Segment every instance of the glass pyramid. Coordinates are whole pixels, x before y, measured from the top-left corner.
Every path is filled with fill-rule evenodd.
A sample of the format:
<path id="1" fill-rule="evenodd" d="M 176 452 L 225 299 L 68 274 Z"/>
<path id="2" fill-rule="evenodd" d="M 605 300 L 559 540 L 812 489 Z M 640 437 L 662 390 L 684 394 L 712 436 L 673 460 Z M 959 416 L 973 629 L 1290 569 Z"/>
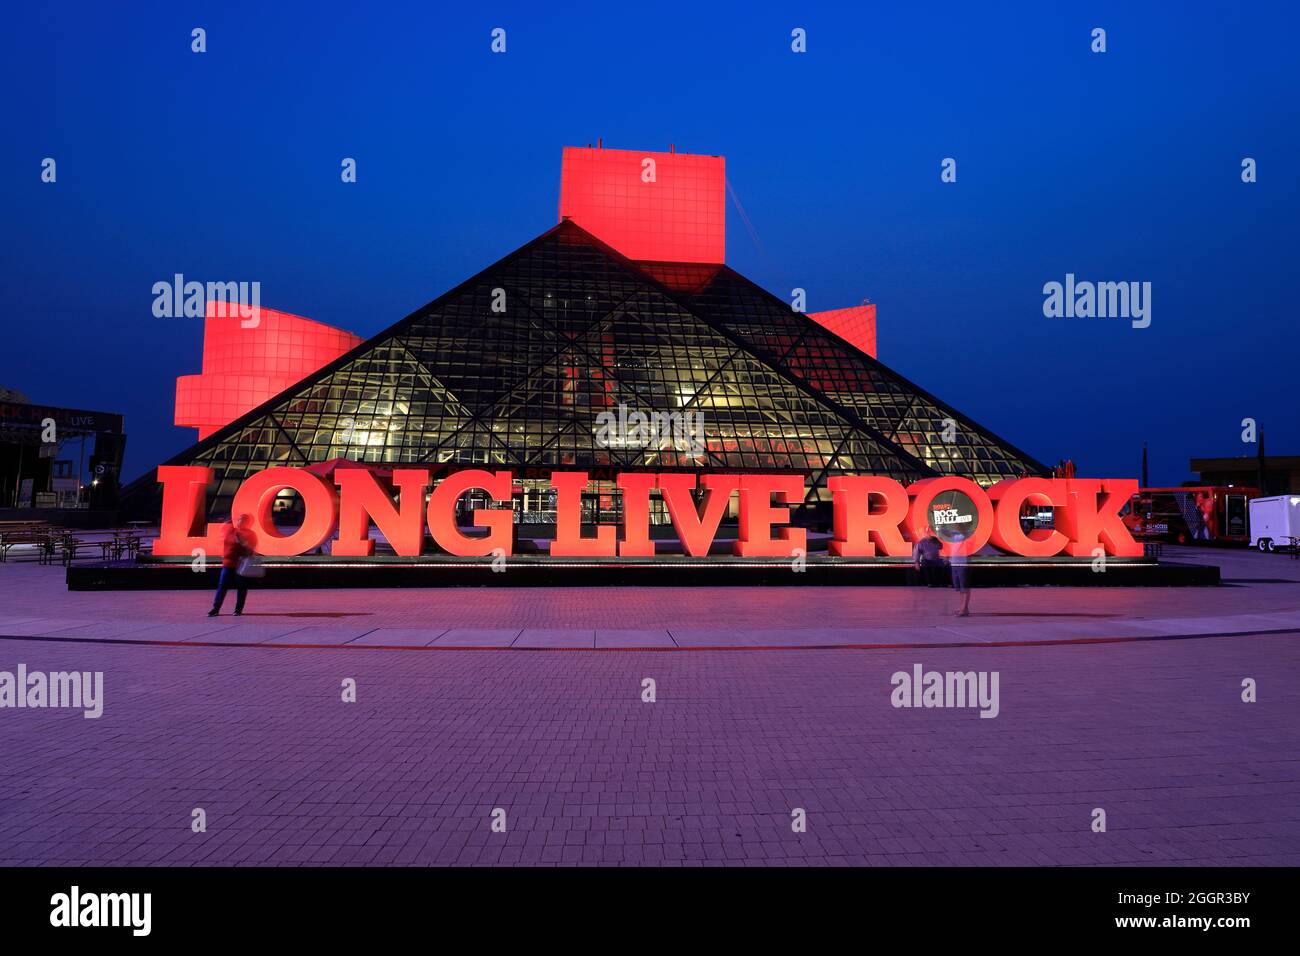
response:
<path id="1" fill-rule="evenodd" d="M 479 466 L 514 469 L 525 482 L 524 510 L 546 512 L 545 478 L 550 469 L 588 469 L 603 482 L 595 487 L 598 513 L 618 510 L 611 472 L 639 470 L 796 470 L 808 475 L 808 508 L 829 500 L 825 479 L 836 473 L 886 475 L 905 482 L 940 474 L 960 474 L 986 485 L 1006 477 L 1048 473 L 1041 465 L 726 267 L 632 262 L 568 220 L 168 462 L 212 466 L 219 484 L 209 495 L 209 517 L 226 517 L 234 492 L 247 475 L 273 465 L 304 465 L 342 458 L 387 466 Z M 612 443 L 602 437 L 597 416 L 618 414 L 623 411 L 697 413 L 704 445 Z M 541 497 L 529 508 L 530 487 Z"/>

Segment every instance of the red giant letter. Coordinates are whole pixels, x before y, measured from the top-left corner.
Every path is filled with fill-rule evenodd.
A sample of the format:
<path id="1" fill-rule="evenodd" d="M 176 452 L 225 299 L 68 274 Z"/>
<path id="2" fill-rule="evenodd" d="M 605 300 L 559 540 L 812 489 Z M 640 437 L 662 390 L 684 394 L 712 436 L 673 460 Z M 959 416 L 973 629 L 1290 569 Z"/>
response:
<path id="1" fill-rule="evenodd" d="M 334 528 L 337 516 L 337 496 L 334 486 L 312 473 L 296 467 L 276 466 L 255 474 L 246 479 L 237 492 L 232 505 L 232 516 L 251 514 L 257 541 L 256 552 L 270 556 L 289 556 L 303 554 L 320 546 L 330 535 Z M 272 520 L 272 509 L 277 493 L 287 488 L 296 491 L 303 499 L 304 513 L 302 524 L 297 531 L 287 536 L 280 533 Z"/>
<path id="2" fill-rule="evenodd" d="M 907 490 L 913 501 L 908 517 L 908 527 L 913 541 L 918 541 L 933 529 L 944 542 L 941 554 L 945 556 L 974 554 L 987 543 L 992 533 L 993 509 L 987 494 L 971 480 L 955 476 L 921 479 L 909 486 Z M 959 514 L 960 518 L 974 518 L 974 527 L 968 529 L 969 536 L 954 548 L 954 541 L 947 540 L 936 530 L 931 515 L 931 507 L 935 499 L 945 492 L 954 492 L 969 499 L 970 505 L 960 502 L 956 508 L 940 508 L 945 512 L 973 507 L 974 515 Z M 954 522 L 969 525 L 970 520 Z"/>
<path id="3" fill-rule="evenodd" d="M 649 494 L 656 484 L 656 476 L 651 473 L 618 474 L 617 485 L 622 491 L 623 517 L 623 535 L 618 547 L 619 555 L 625 557 L 654 557 L 655 547 L 649 536 Z"/>
<path id="4" fill-rule="evenodd" d="M 205 554 L 222 555 L 225 526 L 221 524 L 204 524 L 206 489 L 212 478 L 212 469 L 204 466 L 172 466 L 162 465 L 157 468 L 157 479 L 163 487 L 160 535 L 152 544 L 152 553 L 156 556 L 191 556 L 194 549 L 201 549 Z"/>
<path id="5" fill-rule="evenodd" d="M 330 552 L 335 556 L 364 557 L 374 554 L 374 542 L 369 536 L 369 526 L 371 519 L 399 556 L 413 557 L 421 555 L 424 530 L 424 492 L 430 481 L 428 469 L 398 469 L 393 472 L 392 483 L 400 492 L 398 507 L 394 507 L 391 496 L 368 470 L 359 468 L 340 468 L 335 471 L 334 479 L 341 492 L 338 536 Z"/>
<path id="6" fill-rule="evenodd" d="M 616 552 L 616 528 L 611 525 L 598 525 L 596 538 L 582 538 L 581 533 L 581 495 L 588 483 L 587 472 L 552 472 L 552 485 L 557 494 L 556 515 L 556 539 L 551 543 L 551 556 L 595 557 L 614 556 Z"/>
<path id="7" fill-rule="evenodd" d="M 828 479 L 828 487 L 832 494 L 834 538 L 829 545 L 829 554 L 845 557 L 875 556 L 877 543 L 885 555 L 900 557 L 912 556 L 912 545 L 903 538 L 900 528 L 907 517 L 909 499 L 906 489 L 898 482 L 887 477 L 867 476 L 835 476 Z M 870 512 L 870 499 L 873 494 L 884 499 L 883 511 Z"/>
<path id="8" fill-rule="evenodd" d="M 749 557 L 791 557 L 797 549 L 806 553 L 806 530 L 802 528 L 783 527 L 773 536 L 771 525 L 790 521 L 790 509 L 802 503 L 806 490 L 803 477 L 799 475 L 744 475 L 740 481 L 739 538 L 733 548 L 737 555 Z M 775 493 L 780 502 L 774 506 L 771 498 Z"/>
<path id="9" fill-rule="evenodd" d="M 1063 517 L 1062 525 L 1070 540 L 1066 550 L 1069 555 L 1081 557 L 1090 556 L 1096 548 L 1103 547 L 1106 554 L 1119 557 L 1139 557 L 1143 555 L 1143 546 L 1134 540 L 1119 515 L 1120 510 L 1138 489 L 1138 482 L 1133 479 L 1064 479 L 1066 506 L 1060 513 Z M 1103 492 L 1106 496 L 1099 501 L 1097 496 Z"/>
<path id="10" fill-rule="evenodd" d="M 988 489 L 989 498 L 996 503 L 991 542 L 998 548 L 1025 557 L 1049 557 L 1058 554 L 1067 544 L 1068 538 L 1058 530 L 1035 530 L 1026 535 L 1020 521 L 1020 510 L 1026 501 L 1039 505 L 1048 505 L 1058 508 L 1065 506 L 1066 500 L 1057 480 L 1031 477 L 998 482 Z"/>
<path id="11" fill-rule="evenodd" d="M 483 488 L 495 501 L 508 502 L 512 499 L 513 476 L 511 471 L 465 470 L 453 473 L 441 481 L 430 496 L 427 516 L 430 532 L 436 543 L 450 554 L 469 557 L 490 555 L 499 547 L 507 556 L 512 553 L 514 515 L 512 509 L 475 509 L 473 516 L 475 525 L 489 528 L 489 534 L 481 537 L 468 536 L 456 527 L 455 512 L 456 504 L 461 495 L 471 488 Z"/>
<path id="12" fill-rule="evenodd" d="M 667 473 L 659 475 L 658 482 L 684 553 L 690 556 L 707 556 L 732 494 L 740 488 L 740 476 L 727 474 L 705 474 L 701 481 L 703 492 L 702 511 L 698 510 L 692 492 L 696 486 L 696 476 L 692 474 Z"/>

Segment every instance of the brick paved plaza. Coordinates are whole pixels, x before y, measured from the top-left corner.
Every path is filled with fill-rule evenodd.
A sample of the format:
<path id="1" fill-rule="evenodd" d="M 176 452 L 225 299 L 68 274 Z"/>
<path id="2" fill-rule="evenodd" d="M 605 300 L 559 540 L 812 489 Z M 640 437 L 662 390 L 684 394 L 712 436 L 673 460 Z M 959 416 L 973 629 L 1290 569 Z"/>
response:
<path id="1" fill-rule="evenodd" d="M 1229 586 L 1212 589 L 977 589 L 971 619 L 950 618 L 951 592 L 875 588 L 452 590 L 253 593 L 246 617 L 206 619 L 207 593 L 67 593 L 60 568 L 0 564 L 0 671 L 104 671 L 104 716 L 92 721 L 76 710 L 0 709 L 0 864 L 958 864 L 1300 864 L 1300 561 L 1242 552 L 1187 552 L 1221 561 Z M 890 676 L 918 665 L 937 671 L 998 671 L 1001 712 L 983 720 L 975 709 L 894 709 Z M 1258 681 L 1258 703 L 1242 703 L 1242 679 Z M 806 810 L 807 832 L 791 832 L 793 809 Z M 1093 808 L 1106 810 L 1107 832 L 1092 832 Z M 206 811 L 207 832 L 191 832 L 193 810 Z M 343 703 L 340 687 L 355 679 L 357 703 Z M 506 833 L 491 830 L 493 809 L 505 810 Z M 656 702 L 642 702 L 644 679 L 655 681 Z"/>

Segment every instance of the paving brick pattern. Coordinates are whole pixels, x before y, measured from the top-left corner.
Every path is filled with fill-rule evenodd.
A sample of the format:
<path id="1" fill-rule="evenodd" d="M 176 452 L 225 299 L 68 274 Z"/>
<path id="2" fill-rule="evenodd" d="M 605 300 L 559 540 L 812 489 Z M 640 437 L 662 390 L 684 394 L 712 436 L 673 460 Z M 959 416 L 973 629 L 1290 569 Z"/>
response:
<path id="1" fill-rule="evenodd" d="M 0 865 L 168 864 L 717 865 L 1300 864 L 1300 633 L 1039 647 L 989 645 L 1006 631 L 1044 639 L 1088 632 L 1095 621 L 1157 636 L 1216 626 L 1300 627 L 1300 586 L 1260 583 L 1212 591 L 976 592 L 977 616 L 961 622 L 916 620 L 933 596 L 879 589 L 744 590 L 733 593 L 612 589 L 255 594 L 264 616 L 206 619 L 200 594 L 66 595 L 49 569 L 0 569 L 0 636 L 0 670 L 103 670 L 105 716 L 89 721 L 74 711 L 0 709 Z M 1001 715 L 982 720 L 975 710 L 894 709 L 889 676 L 918 662 L 934 670 L 998 670 Z M 690 650 L 690 644 L 826 643 L 826 633 L 857 628 L 906 639 L 903 649 Z M 935 647 L 921 629 L 969 628 L 970 647 Z M 107 644 L 149 632 L 176 645 Z M 1244 677 L 1259 681 L 1258 703 L 1240 701 Z M 193 809 L 207 811 L 207 833 L 190 831 Z M 807 833 L 791 832 L 794 808 L 807 810 Z M 1096 807 L 1107 811 L 1107 833 L 1090 830 Z M 506 833 L 491 830 L 493 808 L 506 810 Z M 643 679 L 656 681 L 656 702 L 641 701 Z M 346 678 L 357 683 L 357 703 L 341 701 Z M 332 647 L 300 648 L 304 632 Z M 223 638 L 260 646 L 211 646 Z"/>
<path id="2" fill-rule="evenodd" d="M 104 670 L 106 713 L 96 721 L 65 710 L 0 711 L 0 864 L 817 864 L 1300 864 L 1300 636 L 1260 637 L 1041 648 L 573 653 L 456 651 L 434 654 L 257 648 L 168 648 L 19 641 L 0 642 L 5 668 Z M 889 704 L 890 675 L 917 662 L 940 670 L 995 669 L 1000 672 L 1001 714 L 984 720 L 973 710 L 896 710 Z M 1259 703 L 1239 701 L 1243 676 L 1260 680 Z M 1090 832 L 1092 808 L 1107 810 L 1108 833 Z M 192 809 L 207 811 L 207 833 L 190 832 Z M 791 832 L 791 810 L 807 810 L 807 833 Z M 358 702 L 341 701 L 344 678 L 357 680 Z M 507 832 L 492 833 L 490 813 L 505 809 Z M 656 702 L 640 700 L 645 677 L 656 681 Z"/>

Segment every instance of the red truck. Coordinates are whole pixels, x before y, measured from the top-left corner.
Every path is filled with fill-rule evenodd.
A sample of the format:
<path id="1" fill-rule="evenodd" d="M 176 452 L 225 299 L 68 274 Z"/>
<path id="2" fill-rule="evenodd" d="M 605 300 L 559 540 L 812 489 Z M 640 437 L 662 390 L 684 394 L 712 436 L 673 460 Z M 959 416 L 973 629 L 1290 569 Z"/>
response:
<path id="1" fill-rule="evenodd" d="M 1122 519 L 1135 539 L 1168 541 L 1180 544 L 1249 544 L 1248 501 L 1261 495 L 1258 489 L 1247 487 L 1187 486 L 1168 488 L 1142 488 L 1134 495 L 1121 513 Z"/>

